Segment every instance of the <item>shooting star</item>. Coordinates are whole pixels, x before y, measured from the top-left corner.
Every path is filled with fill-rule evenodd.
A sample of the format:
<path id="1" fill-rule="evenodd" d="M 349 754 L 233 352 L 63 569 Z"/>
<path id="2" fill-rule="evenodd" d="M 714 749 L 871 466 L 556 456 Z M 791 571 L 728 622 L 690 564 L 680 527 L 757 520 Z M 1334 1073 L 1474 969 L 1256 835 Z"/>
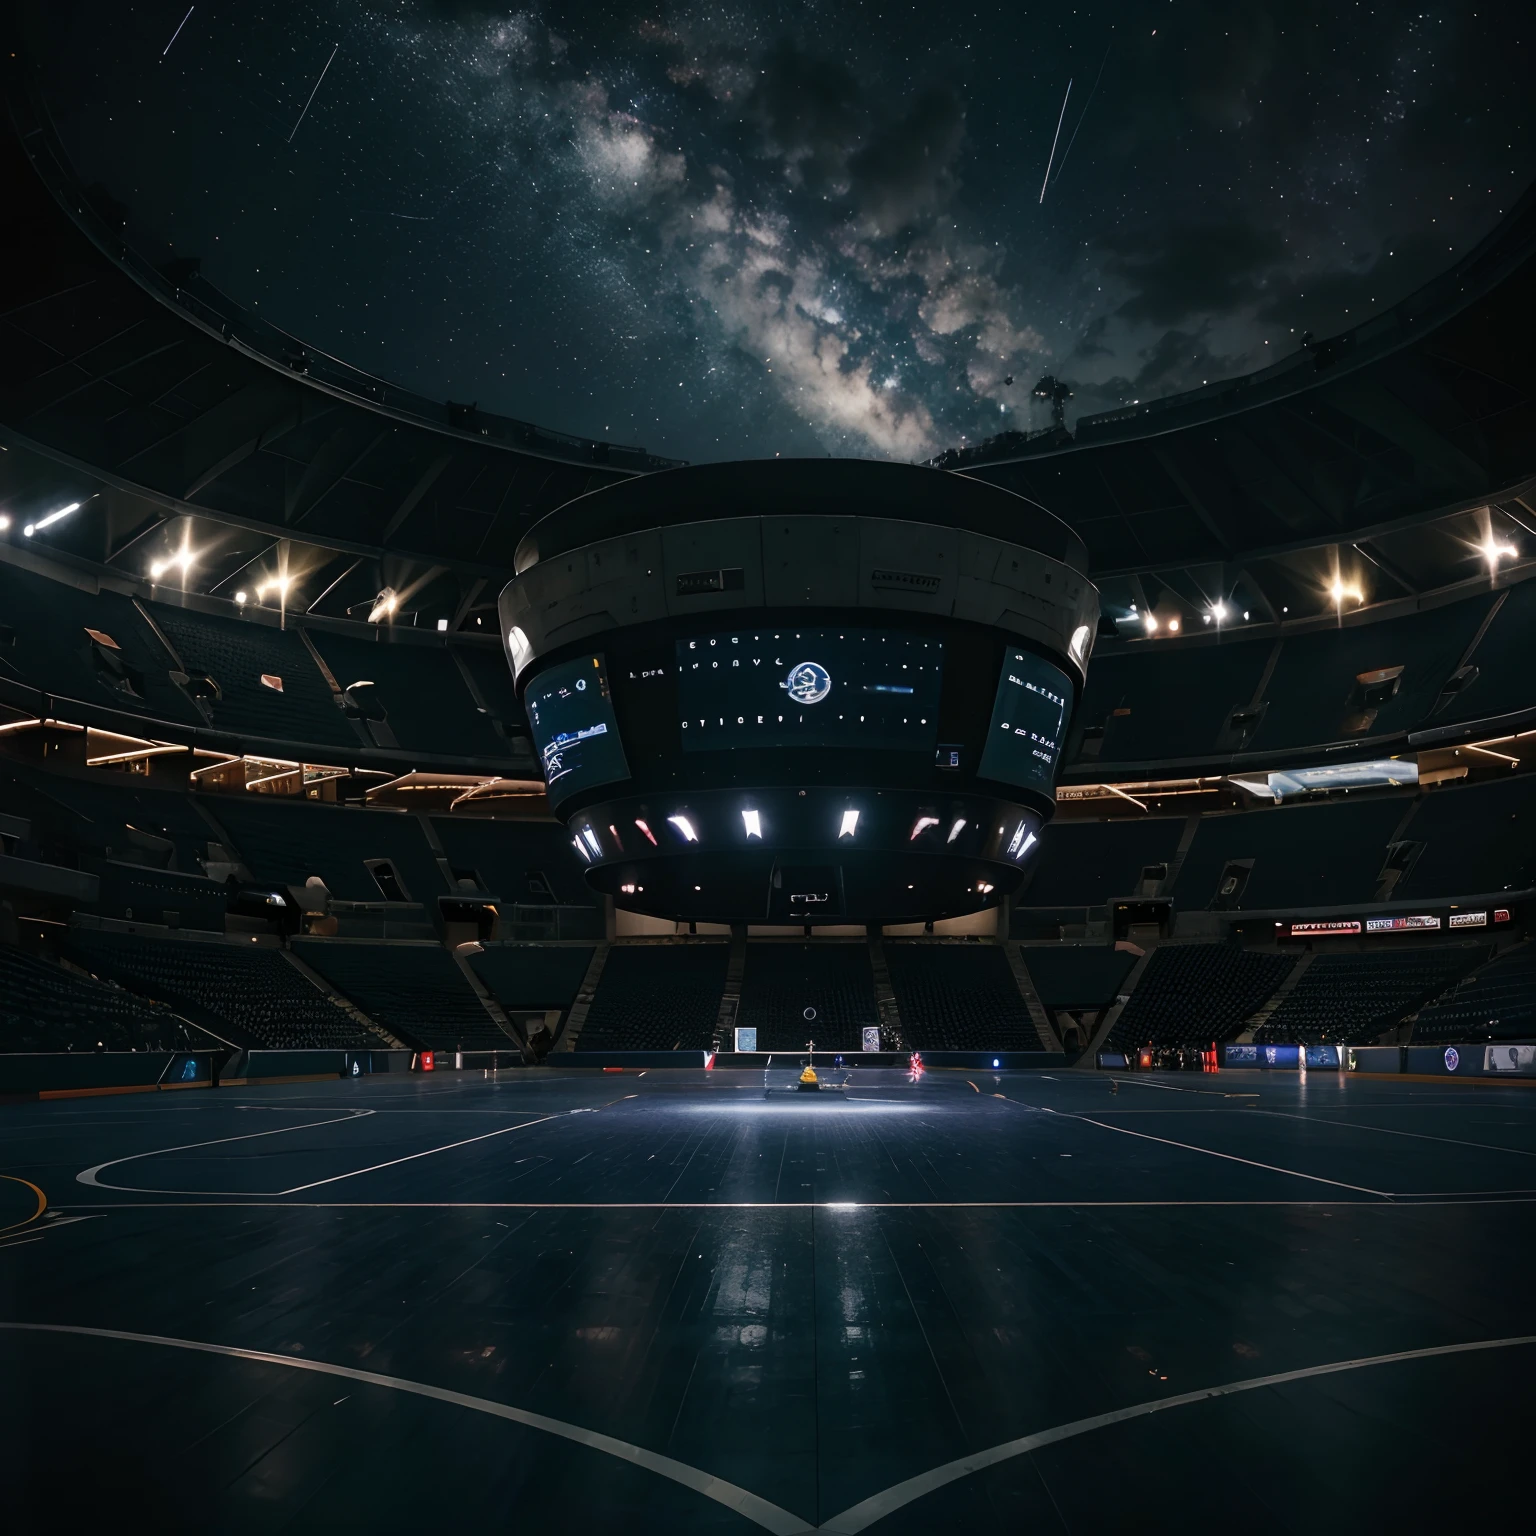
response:
<path id="1" fill-rule="evenodd" d="M 339 43 L 333 47 L 333 51 L 322 70 L 310 95 L 293 128 L 288 137 L 287 142 L 291 144 L 295 135 L 316 95 L 325 76 L 339 49 Z"/>
<path id="2" fill-rule="evenodd" d="M 1096 78 L 1073 133 L 1063 154 L 1061 166 L 1057 168 L 1055 181 L 1059 182 L 1067 160 L 1096 92 L 1107 62 L 1112 45 L 1112 41 L 1107 47 Z"/>
<path id="3" fill-rule="evenodd" d="M 1044 179 L 1042 185 L 1039 201 L 1042 205 L 1049 182 L 1051 170 L 1062 124 L 1070 95 L 1072 81 L 1070 78 L 1059 116 Z"/>
<path id="4" fill-rule="evenodd" d="M 162 59 L 168 53 L 193 12 L 195 6 L 190 6 L 188 11 L 176 29 L 162 53 Z"/>

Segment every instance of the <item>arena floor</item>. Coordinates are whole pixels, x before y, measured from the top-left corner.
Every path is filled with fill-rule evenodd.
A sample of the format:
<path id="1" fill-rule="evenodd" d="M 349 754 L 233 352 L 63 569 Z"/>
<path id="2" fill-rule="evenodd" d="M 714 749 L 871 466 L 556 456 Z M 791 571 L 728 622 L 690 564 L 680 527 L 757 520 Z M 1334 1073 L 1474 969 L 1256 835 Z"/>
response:
<path id="1" fill-rule="evenodd" d="M 157 1530 L 570 1530 L 612 1532 L 976 1531 L 1459 1529 L 1519 1498 L 1536 1408 L 1536 1089 L 1253 1074 L 1110 1079 L 1100 1074 L 858 1072 L 847 1097 L 763 1093 L 762 1074 L 539 1070 L 60 1101 L 0 1108 L 0 1478 L 8 1529 L 53 1530 L 136 1517 Z"/>

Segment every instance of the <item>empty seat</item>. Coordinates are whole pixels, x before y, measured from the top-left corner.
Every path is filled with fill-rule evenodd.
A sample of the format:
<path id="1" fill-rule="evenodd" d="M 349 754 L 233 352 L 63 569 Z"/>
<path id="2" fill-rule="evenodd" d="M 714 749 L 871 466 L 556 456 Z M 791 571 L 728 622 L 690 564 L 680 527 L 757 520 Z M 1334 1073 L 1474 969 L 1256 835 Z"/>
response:
<path id="1" fill-rule="evenodd" d="M 1110 1035 L 1113 1045 L 1129 1049 L 1144 1044 L 1201 1044 L 1229 1039 L 1277 990 L 1295 964 L 1292 956 L 1245 951 L 1226 944 L 1170 944 L 1157 948 Z"/>
<path id="2" fill-rule="evenodd" d="M 362 1010 L 405 1040 L 436 1050 L 475 1049 L 509 1049 L 516 1043 L 495 1023 L 448 951 L 434 942 L 296 939 L 294 952 Z"/>
<path id="3" fill-rule="evenodd" d="M 991 944 L 902 942 L 888 941 L 883 948 L 906 1042 L 916 1049 L 1020 1051 L 1040 1050 L 1041 1042 L 1002 948 Z"/>
<path id="4" fill-rule="evenodd" d="M 142 935 L 80 928 L 71 932 L 70 947 L 77 962 L 98 974 L 109 976 L 136 992 L 175 1007 L 191 1006 L 234 1044 L 281 1048 L 378 1047 L 383 1039 L 314 985 L 273 946 L 238 942 L 195 942 L 151 938 Z"/>
<path id="5" fill-rule="evenodd" d="M 830 943 L 758 942 L 748 944 L 738 1025 L 756 1027 L 759 1050 L 800 1050 L 813 1038 L 818 1049 L 850 1051 L 860 1047 L 862 1027 L 879 1023 L 868 946 L 864 942 Z M 806 1019 L 806 1010 L 814 1008 L 814 1018 Z"/>
<path id="6" fill-rule="evenodd" d="M 609 949 L 596 994 L 576 1044 L 578 1050 L 619 1049 L 639 1050 L 708 1049 L 712 1044 L 731 951 L 727 943 L 661 944 L 615 945 Z"/>
<path id="7" fill-rule="evenodd" d="M 1526 943 L 1507 952 L 1469 975 L 1451 991 L 1421 1009 L 1413 1026 L 1412 1041 L 1429 1043 L 1509 1039 L 1525 1041 L 1536 1037 L 1536 945 Z"/>

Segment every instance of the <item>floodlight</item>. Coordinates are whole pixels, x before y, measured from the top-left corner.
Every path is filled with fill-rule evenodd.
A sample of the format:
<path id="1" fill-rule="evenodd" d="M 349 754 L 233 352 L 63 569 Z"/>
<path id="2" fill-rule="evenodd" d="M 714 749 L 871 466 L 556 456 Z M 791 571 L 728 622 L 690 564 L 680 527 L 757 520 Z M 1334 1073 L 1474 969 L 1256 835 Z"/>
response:
<path id="1" fill-rule="evenodd" d="M 762 835 L 760 813 L 757 809 L 743 809 L 741 813 L 744 824 L 745 834 L 748 838 L 756 838 L 761 839 Z"/>
<path id="2" fill-rule="evenodd" d="M 842 814 L 840 827 L 838 837 L 854 837 L 860 813 L 857 809 L 847 809 Z"/>
<path id="3" fill-rule="evenodd" d="M 915 820 L 908 841 L 913 841 L 927 829 L 939 824 L 940 818 L 933 816 L 920 816 Z"/>
<path id="4" fill-rule="evenodd" d="M 666 818 L 676 828 L 686 842 L 693 843 L 698 841 L 698 834 L 687 816 L 679 814 Z"/>

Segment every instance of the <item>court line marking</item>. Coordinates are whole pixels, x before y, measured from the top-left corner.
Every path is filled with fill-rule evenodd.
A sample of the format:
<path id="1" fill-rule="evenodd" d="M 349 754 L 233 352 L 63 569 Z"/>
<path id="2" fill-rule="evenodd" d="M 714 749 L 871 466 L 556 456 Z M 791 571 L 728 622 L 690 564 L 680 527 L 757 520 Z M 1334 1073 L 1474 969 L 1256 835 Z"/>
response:
<path id="1" fill-rule="evenodd" d="M 304 1191 L 394 1166 L 523 1129 L 561 1117 L 557 1115 L 548 1115 L 453 1143 L 429 1149 L 360 1169 L 353 1170 L 276 1193 L 284 1196 Z"/>
<path id="2" fill-rule="evenodd" d="M 566 1211 L 681 1210 L 835 1210 L 845 1214 L 860 1210 L 1032 1210 L 1218 1208 L 1268 1208 L 1411 1209 L 1422 1206 L 1510 1203 L 1536 1203 L 1536 1190 L 1399 1193 L 1383 1204 L 1343 1199 L 1203 1200 L 918 1201 L 716 1201 L 651 1202 L 339 1201 L 302 1202 L 255 1197 L 247 1199 L 86 1203 L 53 1207 L 60 1211 L 192 1210 L 207 1209 L 338 1210 L 464 1210 L 503 1211 L 540 1210 Z"/>
<path id="3" fill-rule="evenodd" d="M 84 1326 L 0 1321 L 0 1329 L 81 1336 L 166 1347 L 318 1373 L 431 1399 L 514 1422 L 594 1449 L 652 1472 L 688 1488 L 728 1508 L 778 1536 L 798 1536 L 816 1529 L 799 1517 L 737 1485 L 676 1460 L 596 1431 L 506 1404 L 429 1384 L 327 1362 L 180 1338 Z"/>
<path id="4" fill-rule="evenodd" d="M 81 1171 L 76 1176 L 76 1181 L 89 1186 L 135 1193 L 239 1194 L 240 1192 L 208 1191 L 148 1190 L 138 1187 L 120 1186 L 103 1181 L 98 1177 L 103 1170 L 130 1162 L 177 1152 L 294 1132 L 305 1129 L 340 1123 L 372 1115 L 372 1109 L 349 1110 L 332 1119 L 212 1140 L 175 1147 L 153 1149 L 149 1151 L 103 1162 Z M 285 1193 L 281 1192 L 252 1192 L 258 1195 Z"/>
<path id="5" fill-rule="evenodd" d="M 1301 1120 L 1306 1123 L 1322 1124 L 1354 1130 L 1359 1130 L 1461 1146 L 1470 1148 L 1503 1152 L 1530 1157 L 1536 1157 L 1536 1151 L 1467 1141 L 1456 1138 L 1450 1138 L 1383 1127 L 1339 1121 L 1275 1110 L 1257 1109 L 1257 1114 Z"/>
<path id="6" fill-rule="evenodd" d="M 1149 1140 L 1297 1178 L 1367 1194 L 1386 1200 L 1395 1198 L 1390 1193 L 1260 1162 L 1230 1154 L 1112 1125 L 1084 1115 L 1050 1109 L 1044 1106 L 1024 1106 L 1039 1109 L 1061 1118 L 1068 1118 L 1126 1135 Z"/>
<path id="7" fill-rule="evenodd" d="M 1342 1372 L 1414 1360 L 1536 1344 L 1536 1334 L 1433 1347 L 1336 1362 L 1244 1380 L 1155 1400 L 1074 1421 L 1006 1442 L 934 1468 L 880 1492 L 825 1521 L 819 1528 L 835 1536 L 855 1536 L 876 1522 L 945 1485 L 1002 1462 L 1107 1427 L 1169 1409 Z"/>
<path id="8" fill-rule="evenodd" d="M 31 1191 L 38 1201 L 36 1210 L 25 1220 L 0 1228 L 0 1236 L 19 1231 L 33 1224 L 42 1217 L 48 1206 L 47 1198 L 43 1190 L 29 1180 L 16 1176 L 0 1174 L 0 1178 L 21 1184 Z"/>

